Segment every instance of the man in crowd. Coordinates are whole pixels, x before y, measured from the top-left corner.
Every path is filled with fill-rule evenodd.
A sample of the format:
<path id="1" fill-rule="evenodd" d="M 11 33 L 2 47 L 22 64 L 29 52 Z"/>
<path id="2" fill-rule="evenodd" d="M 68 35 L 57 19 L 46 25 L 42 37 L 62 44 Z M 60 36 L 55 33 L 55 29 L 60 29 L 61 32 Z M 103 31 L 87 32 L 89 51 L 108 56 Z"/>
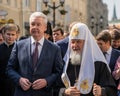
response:
<path id="1" fill-rule="evenodd" d="M 103 31 L 99 33 L 96 37 L 97 42 L 100 48 L 104 55 L 108 65 L 110 67 L 111 73 L 112 74 L 115 68 L 115 63 L 116 65 L 117 59 L 118 59 L 120 55 L 120 51 L 111 47 L 113 46 L 111 45 L 113 41 L 112 40 L 113 37 L 115 41 L 115 39 L 113 35 L 112 34 L 112 38 L 109 30 L 103 30 Z M 115 79 L 114 80 L 116 84 L 117 87 L 118 85 L 118 83 L 119 81 Z M 116 36 L 119 37 L 119 36 L 120 35 Z"/>
<path id="2" fill-rule="evenodd" d="M 113 48 L 120 50 L 120 30 L 114 29 L 110 31 L 110 32 L 112 39 L 112 43 L 111 44 Z"/>
<path id="3" fill-rule="evenodd" d="M 31 36 L 27 39 L 26 39 L 16 42 L 10 57 L 7 68 L 7 73 L 10 79 L 14 81 L 14 85 L 15 83 L 17 85 L 14 96 L 52 96 L 52 89 L 51 87 L 55 84 L 56 80 L 60 77 L 62 69 L 62 60 L 61 53 L 59 47 L 44 38 L 44 32 L 46 31 L 47 27 L 47 16 L 40 12 L 36 12 L 32 13 L 29 19 L 30 25 L 30 34 Z"/>
<path id="4" fill-rule="evenodd" d="M 0 95 L 3 96 L 13 96 L 14 90 L 13 82 L 9 81 L 11 80 L 7 78 L 6 73 L 6 67 L 8 63 L 8 60 L 10 56 L 12 49 L 17 38 L 18 30 L 17 25 L 15 24 L 6 24 L 4 27 L 4 29 L 2 31 L 4 38 L 4 44 L 3 42 L 0 46 Z"/>
<path id="5" fill-rule="evenodd" d="M 88 28 L 85 24 L 81 23 L 76 23 L 72 28 L 70 32 L 68 50 L 67 48 L 67 52 L 64 58 L 65 62 L 66 62 L 64 68 L 62 76 L 62 80 L 66 88 L 60 89 L 60 92 L 61 94 L 62 92 L 62 96 L 117 96 L 117 92 L 115 84 L 113 79 L 110 73 L 110 70 L 104 57 L 95 40 Z"/>
<path id="6" fill-rule="evenodd" d="M 56 42 L 63 39 L 64 37 L 64 31 L 59 27 L 55 27 L 53 30 L 53 42 Z"/>
<path id="7" fill-rule="evenodd" d="M 112 48 L 111 44 L 112 42 L 112 38 L 109 32 L 109 30 L 103 30 L 103 31 L 99 33 L 96 37 L 97 42 L 101 50 L 105 56 L 106 60 L 107 60 L 107 64 L 108 64 L 111 70 L 111 73 L 114 69 L 116 61 L 120 55 L 120 52 L 117 50 L 113 48 Z"/>

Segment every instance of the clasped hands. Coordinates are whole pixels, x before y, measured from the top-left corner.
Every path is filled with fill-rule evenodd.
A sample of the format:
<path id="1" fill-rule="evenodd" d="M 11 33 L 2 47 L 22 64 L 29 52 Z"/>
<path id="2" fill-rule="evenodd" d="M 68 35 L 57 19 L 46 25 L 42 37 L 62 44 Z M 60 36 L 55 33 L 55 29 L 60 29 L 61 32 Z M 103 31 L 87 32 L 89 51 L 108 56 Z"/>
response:
<path id="1" fill-rule="evenodd" d="M 19 83 L 21 87 L 24 91 L 26 91 L 31 87 L 33 88 L 31 89 L 37 90 L 42 88 L 46 86 L 47 86 L 47 81 L 44 79 L 38 79 L 32 83 L 27 79 L 22 77 L 19 79 Z"/>
<path id="2" fill-rule="evenodd" d="M 76 86 L 68 88 L 67 88 L 64 93 L 65 95 L 66 96 L 80 96 L 80 92 L 77 88 Z M 98 85 L 94 83 L 93 86 L 93 91 L 92 91 L 94 95 L 95 96 L 101 96 L 101 94 L 102 88 Z"/>
<path id="3" fill-rule="evenodd" d="M 67 96 L 80 96 L 80 92 L 75 85 L 74 87 L 72 87 L 65 89 L 64 95 Z"/>

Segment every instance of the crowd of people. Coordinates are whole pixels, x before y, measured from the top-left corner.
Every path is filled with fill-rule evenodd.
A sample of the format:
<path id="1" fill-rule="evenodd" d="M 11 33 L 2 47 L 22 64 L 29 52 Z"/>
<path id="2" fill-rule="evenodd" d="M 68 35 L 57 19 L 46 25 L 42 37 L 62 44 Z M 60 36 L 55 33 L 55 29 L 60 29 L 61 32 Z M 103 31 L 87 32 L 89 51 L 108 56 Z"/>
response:
<path id="1" fill-rule="evenodd" d="M 46 15 L 41 12 L 33 12 L 29 18 L 29 36 L 20 36 L 20 27 L 16 24 L 7 24 L 3 26 L 0 30 L 0 91 L 0 96 L 120 96 L 120 29 L 115 29 L 111 30 L 107 29 L 102 30 L 96 37 L 92 35 L 91 31 L 89 29 L 86 24 L 79 22 L 72 22 L 69 26 L 69 32 L 66 33 L 62 28 L 58 27 L 52 28 L 51 24 L 48 20 Z"/>

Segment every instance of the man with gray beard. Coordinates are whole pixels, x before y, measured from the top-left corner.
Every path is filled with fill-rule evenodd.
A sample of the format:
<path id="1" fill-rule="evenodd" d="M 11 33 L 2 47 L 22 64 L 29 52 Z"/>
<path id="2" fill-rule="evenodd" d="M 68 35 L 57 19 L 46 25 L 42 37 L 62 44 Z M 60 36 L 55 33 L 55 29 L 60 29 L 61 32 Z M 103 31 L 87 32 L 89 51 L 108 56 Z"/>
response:
<path id="1" fill-rule="evenodd" d="M 61 88 L 59 94 L 59 96 L 117 96 L 117 93 L 116 86 L 110 72 L 110 70 L 105 59 L 103 54 L 97 44 L 95 40 L 90 31 L 86 25 L 82 23 L 75 23 L 77 24 L 73 25 L 71 31 L 70 31 L 68 48 L 66 53 L 64 57 L 65 64 L 61 78 L 65 86 L 65 88 Z"/>
<path id="2" fill-rule="evenodd" d="M 81 61 L 81 55 L 78 51 L 78 54 L 76 51 L 72 50 L 71 51 L 70 57 L 71 61 L 71 64 L 74 65 L 80 65 Z"/>

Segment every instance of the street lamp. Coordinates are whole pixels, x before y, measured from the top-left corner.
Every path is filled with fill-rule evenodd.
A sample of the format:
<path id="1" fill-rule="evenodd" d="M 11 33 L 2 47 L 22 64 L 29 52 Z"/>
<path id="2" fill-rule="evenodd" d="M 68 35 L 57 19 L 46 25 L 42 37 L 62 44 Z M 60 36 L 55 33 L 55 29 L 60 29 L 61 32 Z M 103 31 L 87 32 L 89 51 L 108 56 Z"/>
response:
<path id="1" fill-rule="evenodd" d="M 96 36 L 101 29 L 102 31 L 103 27 L 103 16 L 98 17 L 100 18 L 96 18 L 93 16 L 91 16 L 91 26 L 90 26 L 93 33 L 93 29 L 96 28 L 96 33 L 95 31 L 96 34 Z M 99 29 L 100 27 L 100 30 Z"/>
<path id="2" fill-rule="evenodd" d="M 60 4 L 56 6 L 55 1 L 56 3 L 56 0 L 52 0 L 53 4 L 52 6 L 48 4 L 48 0 L 43 0 L 43 2 L 47 8 L 47 6 L 52 9 L 53 9 L 53 29 L 55 26 L 55 20 L 56 22 L 55 15 L 55 10 L 61 6 L 62 8 L 64 4 L 64 0 L 60 0 Z M 45 11 L 44 9 L 43 14 Z M 47 12 L 47 11 L 46 10 L 46 12 Z"/>

